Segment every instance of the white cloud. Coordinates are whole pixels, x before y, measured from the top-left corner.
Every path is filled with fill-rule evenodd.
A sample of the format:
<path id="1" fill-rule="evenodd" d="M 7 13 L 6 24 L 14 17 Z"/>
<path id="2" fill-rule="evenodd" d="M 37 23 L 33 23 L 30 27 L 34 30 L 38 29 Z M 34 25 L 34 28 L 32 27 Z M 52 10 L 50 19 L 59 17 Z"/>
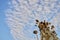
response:
<path id="1" fill-rule="evenodd" d="M 30 5 L 32 5 L 32 6 L 29 6 L 29 3 L 26 1 L 25 0 L 18 0 L 16 1 L 16 0 L 12 0 L 11 4 L 10 5 L 12 7 L 11 9 L 9 8 L 8 10 L 6 10 L 6 21 L 11 30 L 11 32 L 15 40 L 36 40 L 31 35 L 34 35 L 32 33 L 35 22 L 35 19 L 39 19 L 40 21 L 47 20 L 50 21 L 51 23 L 55 25 L 58 24 L 58 21 L 60 23 L 59 21 L 60 13 L 57 13 L 57 10 L 54 10 L 53 8 L 54 8 L 54 3 L 52 4 L 52 7 L 46 6 L 49 2 L 51 6 L 51 1 L 48 1 L 46 0 L 48 2 L 47 4 L 44 4 L 45 1 L 43 1 L 41 0 L 41 3 L 42 3 L 41 5 L 37 5 L 36 2 L 38 2 L 38 0 L 29 0 L 30 3 Z M 56 14 L 58 14 L 58 15 L 55 15 L 53 14 L 56 11 Z M 24 30 L 25 29 L 25 26 L 28 29 Z M 52 11 L 50 9 L 53 9 L 54 11 Z M 32 12 L 32 11 L 35 11 L 35 12 Z M 32 5 L 33 3 L 34 5 Z M 55 17 L 53 17 L 54 15 Z M 49 18 L 50 20 L 48 20 Z M 32 21 L 31 23 L 30 21 Z M 43 4 L 44 4 L 44 7 Z M 17 2 L 17 1 L 19 1 Z M 12 8 L 14 8 L 12 9 Z M 53 1 L 54 2 L 54 1 Z M 19 3 L 18 3 L 19 2 Z M 27 3 L 26 3 L 27 2 Z M 36 5 L 35 5 L 36 4 Z M 38 6 L 38 7 L 37 7 Z M 52 17 L 52 18 L 51 17 Z M 32 27 L 33 26 L 33 27 Z M 28 36 L 27 36 L 28 35 Z"/>

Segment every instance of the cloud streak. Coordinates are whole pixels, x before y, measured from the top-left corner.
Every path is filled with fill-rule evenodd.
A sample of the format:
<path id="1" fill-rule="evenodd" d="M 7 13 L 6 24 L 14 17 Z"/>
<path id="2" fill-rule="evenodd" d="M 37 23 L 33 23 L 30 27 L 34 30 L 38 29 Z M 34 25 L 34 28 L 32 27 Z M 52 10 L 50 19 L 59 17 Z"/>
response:
<path id="1" fill-rule="evenodd" d="M 40 21 L 46 20 L 50 22 L 56 26 L 60 23 L 59 21 L 60 20 L 59 17 L 60 17 L 60 12 L 58 13 L 59 10 L 58 10 L 59 3 L 57 4 L 56 1 L 59 2 L 58 0 L 53 0 L 53 1 L 52 0 L 45 0 L 44 2 L 43 0 L 40 1 L 39 0 L 34 0 L 32 1 L 32 0 L 11 0 L 11 2 L 9 4 L 10 4 L 10 8 L 7 9 L 6 11 L 6 23 L 7 23 L 11 30 L 11 32 L 15 40 L 36 40 L 34 39 L 34 36 L 32 32 L 33 32 L 33 30 L 35 27 L 34 26 L 35 25 L 35 19 L 39 19 Z M 56 4 L 58 5 L 56 6 Z M 27 28 L 26 30 L 25 28 Z M 60 8 L 60 7 L 59 8 Z M 25 30 L 24 29 L 25 29 Z M 58 30 L 58 29 L 57 29 Z M 32 35 L 33 35 L 33 36 Z"/>

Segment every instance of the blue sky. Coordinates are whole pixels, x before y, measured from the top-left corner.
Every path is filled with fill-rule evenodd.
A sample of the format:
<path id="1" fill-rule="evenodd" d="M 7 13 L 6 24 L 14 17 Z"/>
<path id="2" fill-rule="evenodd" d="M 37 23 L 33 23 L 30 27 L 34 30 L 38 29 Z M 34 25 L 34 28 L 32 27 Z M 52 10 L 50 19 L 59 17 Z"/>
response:
<path id="1" fill-rule="evenodd" d="M 8 4 L 9 0 L 0 0 L 0 40 L 13 40 L 11 33 L 10 35 L 10 30 L 6 23 L 5 22 L 5 12 L 4 11 L 8 8 Z"/>
<path id="2" fill-rule="evenodd" d="M 10 3 L 11 5 L 10 5 L 10 9 L 8 5 L 9 0 L 0 0 L 0 40 L 13 40 L 13 36 L 18 40 L 18 39 L 20 40 L 20 39 L 25 40 L 23 38 L 26 38 L 26 39 L 28 40 L 28 39 L 31 38 L 32 40 L 34 39 L 32 39 L 33 36 L 33 33 L 32 33 L 33 31 L 31 30 L 38 29 L 38 28 L 34 28 L 35 26 L 34 25 L 35 25 L 35 22 L 34 21 L 35 21 L 35 18 L 40 19 L 40 20 L 46 19 L 48 21 L 52 22 L 52 24 L 56 25 L 56 24 L 59 24 L 60 22 L 58 23 L 59 20 L 60 20 L 60 18 L 59 18 L 60 17 L 60 12 L 59 9 L 60 7 L 59 6 L 60 6 L 59 3 L 60 1 L 57 1 L 57 3 L 52 3 L 49 1 L 50 3 L 47 3 L 51 5 L 51 7 L 48 6 L 48 7 L 46 6 L 47 4 L 45 5 L 45 3 L 42 1 L 41 4 L 38 5 L 36 5 L 37 3 L 35 4 L 35 2 L 34 1 L 31 1 L 28 3 L 27 1 L 24 2 L 24 1 L 18 0 L 16 1 L 16 0 L 11 0 L 11 3 Z M 6 23 L 6 19 L 5 19 L 6 18 L 5 11 L 6 11 L 6 9 L 9 9 L 7 10 L 9 12 L 7 13 L 8 16 L 7 16 L 7 20 L 10 22 Z M 9 26 L 12 26 L 11 30 L 9 28 L 7 24 L 9 24 Z M 59 37 L 60 37 L 60 32 L 59 31 L 56 32 L 59 34 Z M 27 26 L 25 28 L 22 28 L 23 26 Z M 20 26 L 22 26 L 21 28 L 23 29 L 20 29 Z M 49 14 L 46 13 L 47 11 Z M 19 4 L 19 2 L 22 2 Z M 32 6 L 29 6 L 29 5 L 32 5 Z M 42 8 L 42 9 L 39 9 L 39 8 Z M 28 14 L 27 16 L 25 14 Z M 25 20 L 25 17 L 27 20 Z M 18 22 L 15 21 L 18 20 Z M 30 37 L 27 39 L 27 37 Z M 42 5 L 44 5 L 43 7 Z M 22 14 L 20 14 L 21 12 Z M 38 14 L 36 14 L 37 12 Z M 19 19 L 18 17 L 20 17 Z M 11 21 L 10 19 L 12 19 Z M 22 24 L 20 25 L 20 23 Z M 15 29 L 14 27 L 16 27 Z M 12 34 L 10 32 L 12 32 Z M 15 33 L 17 34 L 15 35 Z M 30 18 L 30 19 L 27 19 Z M 19 38 L 22 37 L 22 38 Z M 31 3 L 31 2 L 33 2 Z M 56 6 L 56 5 L 58 5 Z M 24 8 L 24 7 L 26 7 Z M 54 9 L 54 8 L 56 8 Z M 37 10 L 39 10 L 37 11 Z M 46 10 L 48 10 L 46 11 Z M 54 10 L 52 11 L 52 10 Z M 28 11 L 26 12 L 26 11 Z M 35 13 L 33 14 L 33 13 Z M 16 14 L 18 14 L 16 15 Z M 15 15 L 13 16 L 13 15 Z M 48 16 L 50 16 L 48 17 Z M 11 24 L 13 24 L 11 25 Z M 25 24 L 27 24 L 25 25 Z M 22 26 L 22 25 L 24 25 Z M 13 30 L 11 31 L 11 30 Z M 21 30 L 23 30 L 21 31 Z M 14 33 L 14 32 L 16 32 Z M 22 32 L 20 33 L 20 32 Z M 29 33 L 29 32 L 31 32 Z M 27 35 L 27 34 L 29 34 Z M 20 5 L 21 4 L 21 5 Z M 33 4 L 34 4 L 34 5 Z M 54 5 L 54 6 L 53 6 Z M 37 7 L 38 6 L 38 7 Z M 52 7 L 52 8 L 51 8 Z M 59 7 L 59 8 L 58 7 Z M 13 8 L 13 9 L 12 9 Z M 44 8 L 44 9 L 43 8 Z M 50 8 L 51 8 L 51 9 Z M 42 9 L 43 9 L 43 10 Z M 45 11 L 44 10 L 45 10 Z M 33 11 L 33 12 L 32 12 Z M 59 11 L 59 12 L 58 11 Z M 45 13 L 44 12 L 45 12 Z M 29 14 L 28 13 L 29 13 Z M 35 15 L 34 14 L 35 14 Z M 58 16 L 59 16 L 59 17 Z M 21 18 L 21 19 L 20 18 Z M 16 27 L 17 26 L 17 27 Z M 34 27 L 33 26 L 34 26 Z M 59 27 L 60 28 L 60 27 Z M 22 31 L 23 31 L 23 32 Z M 22 35 L 21 35 L 22 34 Z M 26 35 L 25 34 L 26 34 Z M 13 36 L 12 36 L 13 35 Z"/>

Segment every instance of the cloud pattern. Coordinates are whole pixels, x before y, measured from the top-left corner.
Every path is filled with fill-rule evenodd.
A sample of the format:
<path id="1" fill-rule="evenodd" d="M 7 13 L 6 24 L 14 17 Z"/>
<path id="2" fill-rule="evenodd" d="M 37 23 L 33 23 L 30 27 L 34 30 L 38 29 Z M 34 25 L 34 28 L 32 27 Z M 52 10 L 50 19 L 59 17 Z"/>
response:
<path id="1" fill-rule="evenodd" d="M 59 33 L 60 27 L 59 28 L 60 24 L 60 17 L 59 19 L 60 15 L 60 1 L 58 0 L 12 0 L 8 3 L 9 5 L 9 7 L 6 11 L 6 22 L 8 25 L 10 29 L 10 31 L 13 36 L 14 40 L 33 40 L 37 39 L 33 36 L 36 36 L 33 34 L 33 30 L 37 29 L 38 31 L 38 28 L 34 26 L 35 24 L 35 20 L 37 19 L 41 21 L 45 20 L 52 23 L 54 26 L 55 24 L 56 30 L 57 34 L 58 32 L 58 38 L 60 35 L 59 36 L 60 31 Z"/>

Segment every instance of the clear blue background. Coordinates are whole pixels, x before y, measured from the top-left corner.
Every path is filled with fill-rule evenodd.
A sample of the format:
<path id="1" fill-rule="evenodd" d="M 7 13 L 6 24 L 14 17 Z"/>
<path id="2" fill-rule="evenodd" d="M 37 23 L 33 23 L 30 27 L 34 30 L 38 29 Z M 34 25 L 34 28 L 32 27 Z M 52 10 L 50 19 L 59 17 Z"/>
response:
<path id="1" fill-rule="evenodd" d="M 4 11 L 8 8 L 8 4 L 9 0 L 0 0 L 0 40 L 13 40 L 12 36 L 10 32 L 10 30 L 5 22 L 5 12 Z"/>

